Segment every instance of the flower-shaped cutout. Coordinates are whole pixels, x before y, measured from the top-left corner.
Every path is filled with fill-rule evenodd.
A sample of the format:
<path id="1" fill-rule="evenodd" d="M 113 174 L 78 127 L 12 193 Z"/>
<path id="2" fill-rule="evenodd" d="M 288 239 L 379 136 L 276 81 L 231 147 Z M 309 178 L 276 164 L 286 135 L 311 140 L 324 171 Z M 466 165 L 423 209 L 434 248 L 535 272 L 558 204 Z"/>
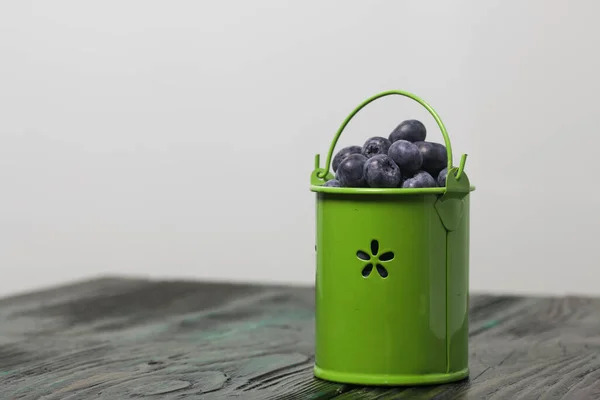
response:
<path id="1" fill-rule="evenodd" d="M 372 240 L 369 253 L 360 249 L 356 254 L 359 260 L 364 261 L 369 261 L 362 270 L 362 274 L 364 278 L 369 277 L 374 267 L 382 278 L 386 278 L 388 275 L 388 270 L 380 263 L 384 263 L 394 259 L 394 253 L 391 251 L 387 251 L 380 255 L 379 252 L 379 242 L 376 240 Z"/>

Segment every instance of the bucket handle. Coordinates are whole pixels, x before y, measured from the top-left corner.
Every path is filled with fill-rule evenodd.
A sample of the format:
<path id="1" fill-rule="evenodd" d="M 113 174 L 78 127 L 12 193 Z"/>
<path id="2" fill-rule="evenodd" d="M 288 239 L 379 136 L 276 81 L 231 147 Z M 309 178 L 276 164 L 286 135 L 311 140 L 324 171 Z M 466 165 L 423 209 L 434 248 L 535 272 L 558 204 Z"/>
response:
<path id="1" fill-rule="evenodd" d="M 353 117 L 368 104 L 380 98 L 391 95 L 399 95 L 404 96 L 416 101 L 426 109 L 435 120 L 443 136 L 447 152 L 448 164 L 448 172 L 452 169 L 453 165 L 451 144 L 450 139 L 445 126 L 439 116 L 429 104 L 414 94 L 401 90 L 391 90 L 382 92 L 371 97 L 364 101 L 347 116 L 336 133 L 329 149 L 327 158 L 325 168 L 317 171 L 316 177 L 324 181 L 329 175 L 332 158 L 337 142 L 343 131 Z M 463 153 L 456 175 L 458 181 L 462 175 L 465 166 L 467 155 Z M 318 164 L 318 157 L 316 161 Z"/>

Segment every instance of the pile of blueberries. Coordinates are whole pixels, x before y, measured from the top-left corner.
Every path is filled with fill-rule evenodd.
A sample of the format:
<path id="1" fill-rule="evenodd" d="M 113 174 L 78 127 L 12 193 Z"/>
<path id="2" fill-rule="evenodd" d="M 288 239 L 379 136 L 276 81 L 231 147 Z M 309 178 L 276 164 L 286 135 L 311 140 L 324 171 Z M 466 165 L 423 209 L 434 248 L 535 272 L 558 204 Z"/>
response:
<path id="1" fill-rule="evenodd" d="M 426 135 L 426 128 L 419 120 L 406 120 L 399 124 L 391 133 L 388 139 L 381 137 L 370 137 L 363 146 L 349 146 L 341 149 L 335 156 L 331 165 L 336 176 L 323 185 L 327 187 L 411 188 L 443 187 L 446 183 L 447 169 L 447 156 L 446 147 L 441 144 L 425 141 Z"/>

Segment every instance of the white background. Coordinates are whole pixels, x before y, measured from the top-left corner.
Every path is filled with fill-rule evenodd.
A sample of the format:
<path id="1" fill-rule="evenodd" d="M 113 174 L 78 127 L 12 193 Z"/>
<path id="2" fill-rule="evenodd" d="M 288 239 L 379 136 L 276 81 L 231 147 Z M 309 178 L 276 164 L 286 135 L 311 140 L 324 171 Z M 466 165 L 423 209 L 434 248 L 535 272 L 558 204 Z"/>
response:
<path id="1" fill-rule="evenodd" d="M 19 1 L 2 1 L 0 10 L 0 295 L 106 274 L 311 284 L 314 278 L 314 194 L 307 190 L 315 152 L 325 153 L 340 122 L 359 102 L 380 91 L 399 88 L 421 95 L 440 113 L 450 132 L 456 157 L 468 152 L 467 172 L 478 190 L 472 196 L 471 286 L 474 291 L 529 293 L 600 293 L 600 271 L 597 238 L 600 227 L 599 149 L 600 37 L 600 1 L 509 1 L 281 1 Z M 369 136 L 386 135 L 403 119 L 420 118 L 427 124 L 430 140 L 442 141 L 432 121 L 416 103 L 397 97 L 379 101 L 355 118 L 339 145 L 360 144 Z"/>

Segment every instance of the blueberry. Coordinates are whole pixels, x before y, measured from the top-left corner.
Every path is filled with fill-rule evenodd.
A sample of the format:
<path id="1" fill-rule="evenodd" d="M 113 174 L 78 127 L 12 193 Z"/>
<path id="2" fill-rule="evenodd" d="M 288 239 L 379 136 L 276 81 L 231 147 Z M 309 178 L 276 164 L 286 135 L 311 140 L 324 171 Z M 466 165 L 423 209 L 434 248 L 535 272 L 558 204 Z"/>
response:
<path id="1" fill-rule="evenodd" d="M 419 171 L 411 178 L 405 180 L 402 186 L 404 188 L 421 188 L 436 187 L 437 185 L 435 180 L 428 172 L 424 171 Z"/>
<path id="2" fill-rule="evenodd" d="M 401 173 L 400 169 L 392 159 L 386 155 L 381 154 L 368 159 L 364 165 L 364 174 L 367 185 L 372 188 L 389 188 L 398 187 L 401 180 Z"/>
<path id="3" fill-rule="evenodd" d="M 423 158 L 422 170 L 429 172 L 433 176 L 437 176 L 441 170 L 447 166 L 447 156 L 446 147 L 438 143 L 428 142 L 415 142 L 421 153 Z"/>
<path id="4" fill-rule="evenodd" d="M 437 182 L 438 186 L 443 187 L 447 186 L 446 185 L 446 179 L 448 170 L 446 166 L 442 171 L 441 170 L 437 178 Z"/>
<path id="5" fill-rule="evenodd" d="M 416 172 L 409 171 L 405 170 L 401 170 L 402 174 L 401 181 L 399 185 L 399 187 L 402 187 L 402 184 L 407 180 L 411 178 L 415 175 Z"/>
<path id="6" fill-rule="evenodd" d="M 420 121 L 416 120 L 406 120 L 401 123 L 393 130 L 389 136 L 389 140 L 393 143 L 399 140 L 405 140 L 411 142 L 425 141 L 426 135 L 426 128 Z"/>
<path id="7" fill-rule="evenodd" d="M 342 187 L 361 187 L 365 186 L 364 172 L 363 169 L 367 158 L 361 154 L 352 154 L 343 159 L 336 172 L 336 177 Z"/>
<path id="8" fill-rule="evenodd" d="M 362 150 L 362 147 L 358 146 L 349 146 L 342 149 L 337 153 L 333 159 L 332 164 L 332 168 L 334 172 L 335 172 L 344 158 L 351 154 L 360 154 Z"/>
<path id="9" fill-rule="evenodd" d="M 391 143 L 388 139 L 381 137 L 370 137 L 365 143 L 362 149 L 362 154 L 368 158 L 370 158 L 374 156 L 384 154 L 386 156 Z"/>
<path id="10" fill-rule="evenodd" d="M 340 182 L 336 179 L 330 179 L 332 180 L 328 180 L 323 186 L 324 187 L 341 187 L 341 186 Z"/>
<path id="11" fill-rule="evenodd" d="M 414 144 L 405 140 L 398 140 L 391 145 L 388 151 L 388 155 L 400 168 L 403 173 L 418 171 L 422 166 L 423 158 L 419 148 Z"/>

